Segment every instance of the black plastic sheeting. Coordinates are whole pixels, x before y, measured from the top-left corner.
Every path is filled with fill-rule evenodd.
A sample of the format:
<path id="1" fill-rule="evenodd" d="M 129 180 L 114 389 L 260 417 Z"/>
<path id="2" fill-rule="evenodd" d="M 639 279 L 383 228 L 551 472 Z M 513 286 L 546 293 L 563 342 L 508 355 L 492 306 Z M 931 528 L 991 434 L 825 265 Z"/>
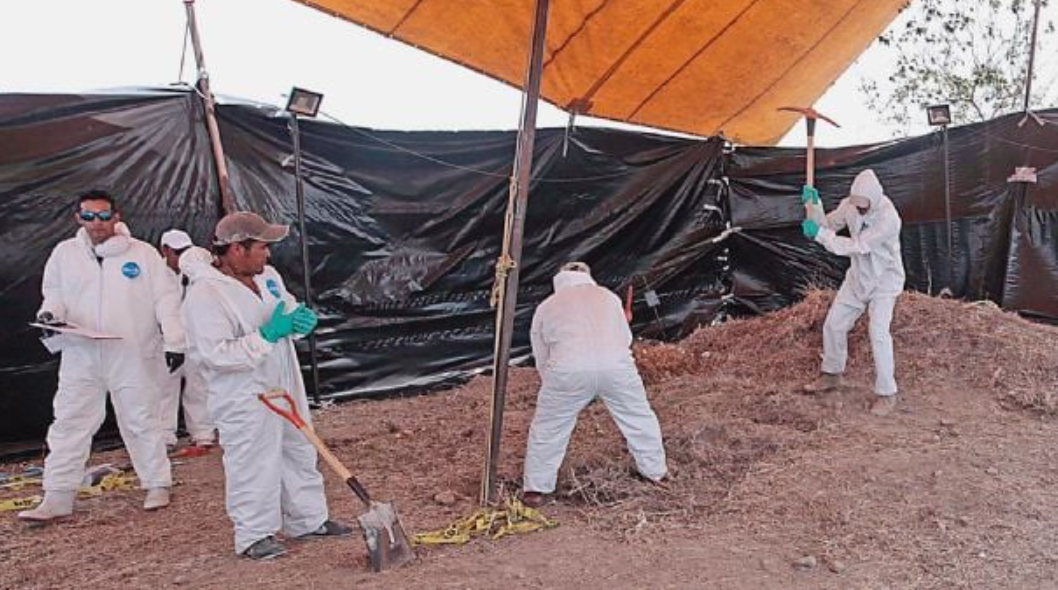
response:
<path id="1" fill-rule="evenodd" d="M 992 300 L 1007 309 L 1044 320 L 1058 321 L 1058 110 L 1038 113 L 1043 126 L 1019 114 L 949 130 L 950 199 L 952 248 L 949 256 L 945 207 L 943 135 L 939 133 L 881 144 L 817 151 L 817 183 L 828 211 L 845 195 L 855 175 L 867 168 L 874 169 L 904 220 L 901 242 L 908 288 L 936 295 L 947 286 L 958 298 Z M 734 299 L 748 310 L 765 311 L 793 302 L 799 287 L 811 284 L 836 287 L 844 272 L 843 260 L 826 255 L 821 247 L 798 238 L 802 208 L 787 196 L 803 183 L 803 150 L 772 148 L 741 148 L 729 161 L 731 223 L 744 228 L 742 239 L 733 241 Z M 1036 167 L 1036 184 L 1007 182 L 1016 167 Z"/>
<path id="2" fill-rule="evenodd" d="M 488 303 L 502 234 L 515 136 L 513 132 L 385 132 L 314 121 L 301 121 L 312 287 L 322 314 L 319 343 L 324 396 L 361 396 L 428 389 L 486 369 L 491 364 L 494 314 Z M 761 313 L 790 304 L 807 285 L 835 285 L 843 264 L 800 235 L 803 149 L 729 148 L 720 138 L 698 141 L 622 131 L 580 128 L 567 141 L 563 129 L 542 129 L 537 134 L 512 357 L 528 356 L 528 324 L 534 307 L 551 292 L 550 277 L 564 261 L 585 260 L 600 282 L 623 295 L 627 285 L 635 287 L 635 327 L 641 336 L 672 339 L 731 314 Z M 190 92 L 143 90 L 116 95 L 0 95 L 0 193 L 5 207 L 0 232 L 0 442 L 41 439 L 49 421 L 57 367 L 25 325 L 37 309 L 43 264 L 54 244 L 74 233 L 73 195 L 91 186 L 112 189 L 135 236 L 154 242 L 169 227 L 184 227 L 198 243 L 206 243 L 219 213 L 219 199 L 200 100 Z M 1058 113 L 1044 111 L 1045 128 L 1013 117 L 951 130 L 954 292 L 963 297 L 993 299 L 1007 308 L 1045 319 L 1058 319 L 1058 192 L 1055 188 Z M 941 143 L 938 134 L 877 145 L 818 151 L 817 184 L 832 207 L 860 169 L 874 168 L 905 219 L 903 240 L 909 287 L 935 293 L 948 284 Z M 218 111 L 237 206 L 297 226 L 289 123 L 273 106 L 224 103 Z M 300 294 L 300 253 L 297 233 L 273 249 L 273 262 Z M 1015 165 L 1038 167 L 1039 184 L 1007 184 Z M 645 293 L 655 291 L 661 304 L 650 308 Z"/>

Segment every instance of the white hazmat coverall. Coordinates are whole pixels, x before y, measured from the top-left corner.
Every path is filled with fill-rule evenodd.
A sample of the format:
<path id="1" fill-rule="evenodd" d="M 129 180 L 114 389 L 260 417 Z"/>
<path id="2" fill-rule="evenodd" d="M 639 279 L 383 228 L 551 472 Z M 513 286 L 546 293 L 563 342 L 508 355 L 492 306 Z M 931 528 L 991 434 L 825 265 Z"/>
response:
<path id="1" fill-rule="evenodd" d="M 631 352 L 632 335 L 619 298 L 608 290 L 597 285 L 588 272 L 561 271 L 553 279 L 555 290 L 537 309 L 532 320 L 531 343 L 541 381 L 535 414 L 529 431 L 525 463 L 524 491 L 550 493 L 554 491 L 558 472 L 580 411 L 597 397 L 601 397 L 624 437 L 640 473 L 651 480 L 659 480 L 667 474 L 666 460 L 659 423 L 649 403 Z"/>
<path id="2" fill-rule="evenodd" d="M 865 197 L 871 202 L 867 215 L 861 215 L 849 198 L 843 199 L 835 210 L 828 214 L 815 239 L 830 252 L 850 259 L 850 267 L 829 311 L 823 329 L 824 346 L 823 373 L 841 374 L 845 371 L 848 353 L 847 335 L 864 311 L 869 311 L 869 333 L 876 373 L 875 392 L 881 396 L 891 396 L 897 393 L 893 347 L 890 326 L 896 301 L 904 286 L 905 278 L 900 245 L 901 219 L 894 205 L 886 195 L 873 170 L 865 170 L 855 177 L 849 194 Z M 843 228 L 848 228 L 850 237 L 835 235 Z"/>
<path id="3" fill-rule="evenodd" d="M 226 507 L 235 529 L 235 552 L 240 555 L 252 544 L 281 530 L 288 536 L 300 536 L 317 530 L 328 518 L 323 478 L 316 466 L 318 453 L 306 437 L 285 419 L 273 413 L 256 396 L 276 388 L 288 390 L 305 422 L 312 422 L 293 342 L 287 337 L 274 344 L 262 338 L 258 329 L 268 321 L 278 303 L 285 300 L 288 313 L 297 307 L 278 273 L 270 265 L 253 279 L 261 295 L 207 264 L 181 267 L 192 278 L 184 306 L 191 358 L 201 369 L 207 384 L 210 413 L 219 430 L 226 481 Z"/>
<path id="4" fill-rule="evenodd" d="M 171 473 L 156 409 L 159 397 L 157 375 L 165 369 L 164 352 L 184 352 L 185 336 L 179 313 L 179 293 L 166 275 L 169 271 L 155 248 L 129 235 L 127 226 L 118 223 L 116 235 L 95 247 L 82 227 L 74 237 L 58 244 L 45 265 L 42 288 L 44 299 L 40 312 L 50 312 L 56 319 L 121 338 L 116 340 L 95 340 L 68 334 L 51 337 L 62 339 L 58 389 L 54 401 L 54 420 L 46 436 L 49 452 L 45 461 L 44 484 L 45 491 L 68 492 L 79 489 L 91 448 L 92 437 L 105 420 L 107 391 L 114 408 L 120 432 L 143 489 L 171 487 Z"/>
<path id="5" fill-rule="evenodd" d="M 163 371 L 161 379 L 161 396 L 159 408 L 166 445 L 173 445 L 177 443 L 178 414 L 182 404 L 185 425 L 193 443 L 213 443 L 215 426 L 209 416 L 206 385 L 200 369 L 188 356 L 184 364 L 175 372 Z M 191 247 L 181 255 L 181 265 L 186 257 L 193 263 L 211 264 L 212 255 L 203 248 Z M 183 299 L 189 286 L 189 276 L 185 273 L 175 274 L 167 266 L 168 276 Z"/>

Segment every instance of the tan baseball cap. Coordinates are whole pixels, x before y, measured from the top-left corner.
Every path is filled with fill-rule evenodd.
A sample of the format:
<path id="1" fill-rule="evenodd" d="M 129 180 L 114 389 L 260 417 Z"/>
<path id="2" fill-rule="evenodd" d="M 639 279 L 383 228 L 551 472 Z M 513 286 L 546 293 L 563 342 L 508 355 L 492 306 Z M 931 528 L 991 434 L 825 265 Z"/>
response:
<path id="1" fill-rule="evenodd" d="M 216 224 L 214 245 L 225 245 L 250 240 L 272 243 L 280 241 L 287 237 L 290 228 L 286 225 L 269 223 L 257 214 L 246 211 L 239 211 L 225 216 Z"/>

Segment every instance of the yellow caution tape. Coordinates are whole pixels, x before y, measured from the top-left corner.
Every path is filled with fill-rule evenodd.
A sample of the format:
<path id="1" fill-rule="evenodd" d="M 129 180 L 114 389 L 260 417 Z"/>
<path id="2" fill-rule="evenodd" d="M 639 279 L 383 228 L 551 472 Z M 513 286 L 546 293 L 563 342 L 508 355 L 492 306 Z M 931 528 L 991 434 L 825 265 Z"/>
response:
<path id="1" fill-rule="evenodd" d="M 537 510 L 526 506 L 519 499 L 507 498 L 504 509 L 482 509 L 469 516 L 457 520 L 444 529 L 414 535 L 413 543 L 419 545 L 431 545 L 464 544 L 470 541 L 473 537 L 486 535 L 495 540 L 511 534 L 521 534 L 555 527 L 559 524 L 557 520 L 548 519 Z"/>
<path id="2" fill-rule="evenodd" d="M 137 478 L 123 473 L 113 473 L 105 476 L 98 484 L 91 486 L 82 486 L 78 491 L 78 498 L 89 498 L 101 496 L 105 492 L 120 490 L 131 490 L 136 488 Z M 24 497 L 0 501 L 0 512 L 23 510 L 35 508 L 43 499 L 40 495 Z"/>
<path id="3" fill-rule="evenodd" d="M 38 486 L 42 484 L 43 480 L 41 476 L 27 477 L 18 476 L 10 479 L 4 483 L 0 485 L 0 490 L 7 490 L 18 491 L 30 486 Z"/>
<path id="4" fill-rule="evenodd" d="M 34 508 L 42 501 L 42 497 L 38 495 L 28 497 L 5 500 L 0 501 L 0 512 L 26 510 Z"/>

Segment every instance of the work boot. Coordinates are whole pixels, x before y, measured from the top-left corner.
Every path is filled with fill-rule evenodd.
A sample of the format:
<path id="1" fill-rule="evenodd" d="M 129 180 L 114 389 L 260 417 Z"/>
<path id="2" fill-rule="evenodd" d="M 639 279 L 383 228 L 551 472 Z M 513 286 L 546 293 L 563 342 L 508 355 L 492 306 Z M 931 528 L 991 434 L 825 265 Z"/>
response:
<path id="1" fill-rule="evenodd" d="M 808 394 L 818 394 L 836 390 L 842 386 L 842 376 L 839 374 L 821 373 L 819 377 L 814 381 L 804 386 L 803 391 Z"/>
<path id="2" fill-rule="evenodd" d="M 883 396 L 879 395 L 872 403 L 869 412 L 873 415 L 879 417 L 884 417 L 890 415 L 896 408 L 896 395 Z"/>
<path id="3" fill-rule="evenodd" d="M 538 508 L 544 505 L 548 499 L 548 494 L 532 491 L 523 492 L 521 500 L 524 505 L 531 508 Z"/>
<path id="4" fill-rule="evenodd" d="M 314 531 L 296 537 L 299 539 L 307 540 L 326 537 L 343 537 L 351 535 L 353 530 L 352 528 L 332 520 L 326 520 L 319 528 Z"/>
<path id="5" fill-rule="evenodd" d="M 272 536 L 269 536 L 257 541 L 241 553 L 242 556 L 256 560 L 264 560 L 276 558 L 286 553 L 286 547 Z"/>
<path id="6" fill-rule="evenodd" d="M 154 511 L 165 507 L 170 504 L 170 489 L 166 487 L 148 489 L 143 507 L 147 511 Z"/>
<path id="7" fill-rule="evenodd" d="M 20 520 L 35 522 L 45 522 L 70 516 L 73 512 L 74 503 L 77 491 L 46 491 L 43 500 L 40 505 L 33 509 L 19 512 L 17 516 Z"/>

